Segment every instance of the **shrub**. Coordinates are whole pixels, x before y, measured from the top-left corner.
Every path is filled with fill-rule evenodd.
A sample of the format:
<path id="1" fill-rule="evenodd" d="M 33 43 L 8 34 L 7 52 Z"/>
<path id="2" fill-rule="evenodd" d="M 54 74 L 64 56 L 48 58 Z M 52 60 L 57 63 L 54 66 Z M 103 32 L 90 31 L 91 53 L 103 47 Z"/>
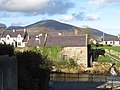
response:
<path id="1" fill-rule="evenodd" d="M 6 55 L 13 56 L 14 54 L 14 47 L 11 45 L 4 44 L 0 44 L 0 55 Z"/>
<path id="2" fill-rule="evenodd" d="M 16 54 L 18 61 L 18 86 L 19 90 L 46 90 L 48 85 L 50 72 L 50 69 L 46 68 L 42 68 L 41 65 L 44 65 L 44 67 L 46 63 L 44 62 L 47 61 L 47 57 L 42 56 L 40 53 L 38 53 L 30 51 L 26 51 L 24 52 L 20 52 L 16 53 Z"/>

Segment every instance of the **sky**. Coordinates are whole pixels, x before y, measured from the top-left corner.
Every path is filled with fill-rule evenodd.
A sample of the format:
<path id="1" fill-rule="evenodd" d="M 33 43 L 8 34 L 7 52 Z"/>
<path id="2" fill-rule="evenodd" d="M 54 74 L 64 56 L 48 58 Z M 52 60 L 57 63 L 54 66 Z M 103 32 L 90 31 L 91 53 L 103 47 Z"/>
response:
<path id="1" fill-rule="evenodd" d="M 6 24 L 7 26 L 7 27 L 12 25 L 17 26 L 25 26 L 34 23 L 38 21 L 51 19 L 59 21 L 63 23 L 65 23 L 80 27 L 89 27 L 94 28 L 109 34 L 116 35 L 120 34 L 120 0 L 0 0 L 0 23 Z"/>

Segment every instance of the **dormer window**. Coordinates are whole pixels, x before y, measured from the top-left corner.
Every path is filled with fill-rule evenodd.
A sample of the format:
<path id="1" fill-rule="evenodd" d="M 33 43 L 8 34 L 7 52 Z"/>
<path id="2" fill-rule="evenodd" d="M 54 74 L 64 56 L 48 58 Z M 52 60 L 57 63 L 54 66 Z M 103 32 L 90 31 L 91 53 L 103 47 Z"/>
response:
<path id="1" fill-rule="evenodd" d="M 6 38 L 6 40 L 9 40 L 10 39 L 10 35 L 7 35 Z"/>
<path id="2" fill-rule="evenodd" d="M 19 41 L 21 39 L 21 35 L 19 33 L 17 37 L 18 39 Z"/>
<path id="3" fill-rule="evenodd" d="M 38 37 L 37 35 L 35 40 L 39 40 L 39 35 Z"/>

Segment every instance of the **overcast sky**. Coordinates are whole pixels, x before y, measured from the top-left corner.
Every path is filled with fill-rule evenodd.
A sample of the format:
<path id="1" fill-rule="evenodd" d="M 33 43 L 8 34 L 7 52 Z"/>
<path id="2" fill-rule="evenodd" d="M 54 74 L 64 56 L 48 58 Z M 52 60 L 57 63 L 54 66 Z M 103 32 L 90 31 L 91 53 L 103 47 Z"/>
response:
<path id="1" fill-rule="evenodd" d="M 66 23 L 80 27 L 82 27 L 86 26 L 101 30 L 102 31 L 106 32 L 106 33 L 115 35 L 120 34 L 120 0 L 0 0 L 0 23 L 6 24 L 7 26 L 14 25 L 19 25 L 23 26 L 31 24 L 41 20 L 45 20 L 50 19 L 56 20 L 61 22 Z"/>

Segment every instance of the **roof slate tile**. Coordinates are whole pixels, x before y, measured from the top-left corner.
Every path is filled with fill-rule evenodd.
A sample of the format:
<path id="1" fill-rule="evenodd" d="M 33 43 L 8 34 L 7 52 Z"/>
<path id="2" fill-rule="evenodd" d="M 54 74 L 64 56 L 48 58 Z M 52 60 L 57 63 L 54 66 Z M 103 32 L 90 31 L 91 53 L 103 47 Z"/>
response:
<path id="1" fill-rule="evenodd" d="M 67 46 L 71 47 L 80 46 L 85 46 L 86 44 L 86 36 L 48 36 L 47 39 L 46 44 L 44 45 L 49 46 L 62 46 L 67 47 Z"/>

